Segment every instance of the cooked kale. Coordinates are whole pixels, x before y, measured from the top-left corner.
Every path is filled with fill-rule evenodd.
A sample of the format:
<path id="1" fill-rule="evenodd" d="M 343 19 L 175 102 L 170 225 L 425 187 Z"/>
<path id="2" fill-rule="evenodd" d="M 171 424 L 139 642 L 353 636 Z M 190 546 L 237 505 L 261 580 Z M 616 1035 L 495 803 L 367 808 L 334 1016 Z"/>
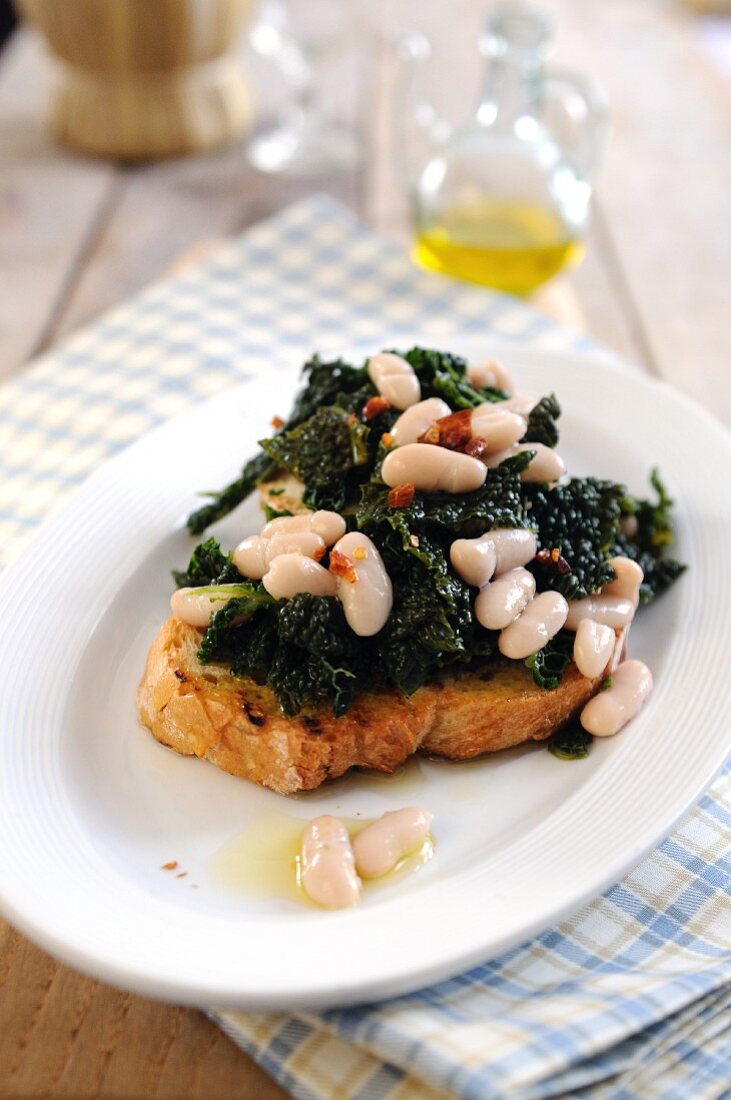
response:
<path id="1" fill-rule="evenodd" d="M 542 398 L 533 408 L 529 414 L 526 431 L 520 442 L 534 442 L 541 443 L 551 448 L 555 447 L 559 439 L 559 433 L 555 422 L 561 416 L 561 408 L 554 394 Z"/>
<path id="2" fill-rule="evenodd" d="M 283 603 L 279 616 L 279 634 L 277 647 L 268 670 L 268 680 L 284 713 L 290 715 L 298 713 L 307 705 L 330 699 L 335 716 L 347 712 L 356 691 L 365 689 L 370 682 L 372 665 L 370 640 L 357 637 L 347 626 L 341 604 L 336 598 L 300 594 Z"/>
<path id="3" fill-rule="evenodd" d="M 369 379 L 366 366 L 355 367 L 340 359 L 326 362 L 314 355 L 303 367 L 304 384 L 296 396 L 292 413 L 278 433 L 275 440 L 308 421 L 324 408 L 334 406 L 360 418 L 367 400 L 378 392 Z M 489 388 L 475 390 L 466 379 L 467 363 L 463 358 L 434 350 L 415 348 L 404 354 L 419 376 L 423 397 L 440 396 L 454 409 L 469 408 L 486 401 L 499 401 L 508 396 L 502 391 Z M 201 534 L 205 529 L 225 516 L 252 493 L 258 485 L 276 475 L 278 467 L 270 453 L 278 448 L 272 447 L 247 462 L 237 478 L 221 490 L 211 495 L 211 501 L 190 514 L 187 524 L 192 535 Z M 388 408 L 371 423 L 371 436 L 367 443 L 370 474 L 378 461 L 378 445 L 380 436 L 391 428 L 398 415 L 397 409 Z M 305 502 L 312 507 L 336 507 L 326 502 L 332 497 L 319 486 L 304 495 Z M 349 482 L 345 491 L 354 491 Z"/>
<path id="4" fill-rule="evenodd" d="M 567 599 L 581 598 L 614 579 L 614 572 L 608 563 L 617 535 L 624 489 L 621 485 L 592 478 L 576 478 L 552 488 L 525 486 L 524 492 L 530 505 L 529 516 L 537 527 L 539 549 L 558 550 L 570 569 L 569 573 L 560 571 L 550 559 L 546 564 L 536 560 L 531 564 L 539 589 L 556 589 Z"/>
<path id="5" fill-rule="evenodd" d="M 578 721 L 574 721 L 553 734 L 549 741 L 548 748 L 551 753 L 562 760 L 573 760 L 584 759 L 588 757 L 588 747 L 594 737 L 581 727 Z"/>
<path id="6" fill-rule="evenodd" d="M 230 663 L 234 671 L 253 675 L 256 669 L 266 667 L 266 653 L 262 654 L 262 664 L 257 664 L 257 655 L 262 647 L 257 633 L 267 611 L 272 622 L 272 634 L 276 634 L 275 602 L 262 585 L 244 581 L 239 574 L 238 594 L 213 615 L 211 622 L 204 635 L 198 653 L 201 663 Z"/>
<path id="7" fill-rule="evenodd" d="M 531 670 L 536 685 L 547 690 L 554 690 L 560 683 L 566 668 L 572 659 L 574 637 L 566 631 L 561 631 L 539 651 L 525 660 L 526 667 Z"/>
<path id="8" fill-rule="evenodd" d="M 210 502 L 195 511 L 188 517 L 187 526 L 191 534 L 196 535 L 200 534 L 208 527 L 228 514 L 248 497 L 260 483 L 276 474 L 276 466 L 266 453 L 261 453 L 248 461 L 244 466 L 238 478 L 218 492 L 211 494 Z"/>
<path id="9" fill-rule="evenodd" d="M 336 405 L 354 412 L 354 405 L 361 399 L 364 388 L 370 397 L 377 392 L 370 382 L 365 367 L 359 368 L 353 367 L 341 359 L 324 363 L 317 354 L 302 367 L 305 383 L 296 396 L 292 412 L 285 425 L 285 430 L 295 427 L 312 417 L 321 407 Z"/>
<path id="10" fill-rule="evenodd" d="M 440 397 L 448 403 L 453 410 L 464 408 L 472 408 L 487 401 L 495 402 L 507 398 L 508 394 L 501 390 L 490 387 L 476 388 L 471 385 L 467 378 L 468 363 L 464 358 L 441 351 L 416 347 L 406 352 L 397 352 L 411 364 L 420 381 L 422 399 L 434 396 Z"/>
<path id="11" fill-rule="evenodd" d="M 216 538 L 210 538 L 195 548 L 186 570 L 182 571 L 174 570 L 172 575 L 178 588 L 237 583 L 241 581 L 241 575 L 230 559 L 230 555 L 224 555 Z"/>
<path id="12" fill-rule="evenodd" d="M 644 571 L 644 580 L 639 592 L 642 603 L 648 603 L 670 587 L 686 568 L 684 564 L 663 555 L 674 540 L 671 515 L 673 504 L 660 477 L 659 471 L 655 468 L 651 472 L 650 481 L 657 495 L 657 501 L 646 500 L 625 496 L 622 502 L 622 515 L 625 520 L 634 518 L 638 529 L 630 538 L 619 529 L 613 549 L 613 554 L 628 556 L 637 562 Z"/>
<path id="13" fill-rule="evenodd" d="M 371 430 L 358 419 L 335 406 L 327 406 L 319 409 L 309 418 L 293 429 L 276 435 L 270 439 L 261 440 L 260 444 L 277 466 L 284 468 L 306 485 L 302 502 L 314 509 L 342 510 L 353 490 L 358 469 L 367 465 L 370 455 L 367 440 Z"/>
<path id="14" fill-rule="evenodd" d="M 305 383 L 296 396 L 292 413 L 279 431 L 283 433 L 296 427 L 315 414 L 322 407 L 338 403 L 349 411 L 357 402 L 356 392 L 365 387 L 369 397 L 377 392 L 368 379 L 365 368 L 354 368 L 340 359 L 325 363 L 315 356 L 302 367 Z M 265 451 L 249 459 L 238 478 L 218 492 L 211 494 L 212 500 L 188 516 L 187 525 L 192 535 L 197 535 L 229 513 L 252 493 L 260 483 L 275 476 L 278 466 Z"/>
<path id="15" fill-rule="evenodd" d="M 488 471 L 484 485 L 475 491 L 459 495 L 439 492 L 415 492 L 412 502 L 403 508 L 391 508 L 388 503 L 389 490 L 378 484 L 362 486 L 360 503 L 356 516 L 358 527 L 368 533 L 383 522 L 394 524 L 396 515 L 403 515 L 413 532 L 438 529 L 454 537 L 473 537 L 493 528 L 502 526 L 517 527 L 527 526 L 521 496 L 520 469 L 530 464 L 531 452 L 525 452 Z"/>
<path id="16" fill-rule="evenodd" d="M 178 586 L 229 588 L 230 601 L 215 614 L 202 639 L 199 656 L 203 663 L 222 662 L 236 673 L 270 685 L 284 713 L 293 715 L 328 700 L 336 714 L 345 713 L 356 695 L 375 686 L 396 688 L 408 695 L 455 666 L 478 669 L 497 652 L 497 632 L 484 630 L 471 614 L 474 591 L 456 575 L 450 564 L 450 545 L 458 537 L 474 537 L 497 527 L 529 527 L 537 532 L 539 555 L 530 565 L 540 590 L 555 589 L 569 599 L 581 598 L 615 578 L 608 559 L 619 553 L 638 561 L 646 574 L 641 596 L 647 602 L 671 584 L 685 567 L 663 555 L 672 538 L 671 501 L 656 471 L 651 476 L 656 499 L 634 499 L 621 485 L 592 478 L 576 478 L 552 488 L 520 481 L 534 451 L 525 451 L 488 470 L 483 487 L 467 494 L 416 492 L 404 506 L 389 506 L 390 489 L 380 479 L 381 464 L 389 449 L 388 434 L 400 412 L 370 399 L 378 395 L 365 369 L 337 360 L 328 364 L 315 357 L 304 366 L 305 381 L 291 415 L 272 438 L 261 441 L 262 451 L 244 467 L 240 477 L 189 518 L 189 528 L 196 533 L 234 508 L 262 481 L 287 471 L 305 483 L 303 502 L 310 507 L 352 511 L 347 526 L 365 531 L 378 547 L 393 585 L 394 605 L 384 628 L 374 638 L 360 638 L 348 626 L 338 599 L 301 594 L 289 600 L 273 600 L 260 582 L 244 581 L 214 538 L 195 549 L 186 569 L 173 573 Z M 466 360 L 447 353 L 414 347 L 404 354 L 419 377 L 422 397 L 440 396 L 454 411 L 505 398 L 499 389 L 476 389 L 468 382 Z M 572 657 L 573 635 L 564 630 L 525 663 L 539 687 L 555 689 Z M 552 394 L 541 399 L 530 413 L 523 442 L 555 446 L 560 406 Z M 551 751 L 564 758 L 581 758 L 591 737 L 573 725 L 552 738 Z M 273 491 L 266 515 L 288 514 L 277 512 Z"/>

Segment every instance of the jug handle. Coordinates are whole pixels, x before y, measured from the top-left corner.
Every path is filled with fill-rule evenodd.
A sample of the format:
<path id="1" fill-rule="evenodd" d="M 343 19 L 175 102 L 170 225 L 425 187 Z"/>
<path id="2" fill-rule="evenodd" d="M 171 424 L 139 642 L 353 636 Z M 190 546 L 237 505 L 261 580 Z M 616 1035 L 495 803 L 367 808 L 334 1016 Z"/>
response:
<path id="1" fill-rule="evenodd" d="M 607 99 L 603 89 L 596 81 L 571 69 L 560 67 L 551 67 L 545 72 L 544 87 L 544 107 L 553 102 L 558 103 L 563 111 L 576 125 L 577 139 L 568 145 L 562 144 L 568 159 L 584 178 L 590 179 L 596 172 L 603 156 L 609 129 L 609 116 Z M 582 117 L 577 121 L 575 106 L 581 104 Z"/>

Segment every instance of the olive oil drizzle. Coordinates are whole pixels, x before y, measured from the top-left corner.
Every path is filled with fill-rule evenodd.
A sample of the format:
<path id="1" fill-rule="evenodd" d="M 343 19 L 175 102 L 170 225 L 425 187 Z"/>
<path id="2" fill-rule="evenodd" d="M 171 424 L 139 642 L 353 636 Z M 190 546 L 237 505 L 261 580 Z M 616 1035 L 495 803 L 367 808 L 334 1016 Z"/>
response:
<path id="1" fill-rule="evenodd" d="M 225 843 L 214 855 L 210 865 L 211 874 L 218 884 L 228 892 L 243 897 L 276 898 L 318 908 L 307 895 L 301 883 L 301 843 L 306 820 L 282 813 L 268 813 L 259 816 L 241 832 Z M 430 860 L 434 852 L 434 840 L 430 835 L 418 848 L 404 856 L 389 873 L 377 879 L 363 879 L 364 891 L 369 893 L 415 873 Z M 353 838 L 375 818 L 340 818 Z"/>

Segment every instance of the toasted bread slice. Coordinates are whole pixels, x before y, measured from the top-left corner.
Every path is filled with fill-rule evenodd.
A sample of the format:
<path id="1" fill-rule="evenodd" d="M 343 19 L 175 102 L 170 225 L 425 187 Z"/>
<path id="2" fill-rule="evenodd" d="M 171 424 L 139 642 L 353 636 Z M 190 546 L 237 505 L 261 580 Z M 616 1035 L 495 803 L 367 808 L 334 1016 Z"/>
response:
<path id="1" fill-rule="evenodd" d="M 408 698 L 395 691 L 372 692 L 358 697 L 346 715 L 336 719 L 327 704 L 312 709 L 305 715 L 289 718 L 282 715 L 272 691 L 248 678 L 234 677 L 224 666 L 200 665 L 196 656 L 202 632 L 173 618 L 168 620 L 150 649 L 137 700 L 140 718 L 158 740 L 182 754 L 203 757 L 226 771 L 285 794 L 311 789 L 357 765 L 391 773 L 417 750 L 461 760 L 533 740 L 543 740 L 573 717 L 598 687 L 602 679 L 586 680 L 572 664 L 555 692 L 536 687 L 527 668 L 504 660 L 491 661 L 483 670 L 456 673 L 424 687 Z"/>
<path id="2" fill-rule="evenodd" d="M 224 666 L 200 665 L 196 657 L 202 633 L 171 616 L 152 645 L 137 700 L 141 720 L 161 742 L 183 754 L 205 758 L 225 770 L 286 794 L 317 787 L 327 778 L 340 776 L 352 766 L 363 766 L 391 773 L 417 748 L 423 732 L 430 726 L 436 699 L 432 696 L 406 698 L 389 692 L 365 694 L 356 700 L 345 718 L 335 718 L 327 705 L 311 710 L 308 714 L 291 718 L 282 715 L 272 691 L 248 678 L 233 676 Z"/>

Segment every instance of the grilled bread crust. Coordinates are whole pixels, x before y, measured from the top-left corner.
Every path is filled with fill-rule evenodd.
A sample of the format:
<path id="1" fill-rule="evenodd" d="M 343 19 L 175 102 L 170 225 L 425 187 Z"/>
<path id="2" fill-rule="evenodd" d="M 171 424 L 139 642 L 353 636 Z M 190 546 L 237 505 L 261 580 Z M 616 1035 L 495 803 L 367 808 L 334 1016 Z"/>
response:
<path id="1" fill-rule="evenodd" d="M 282 715 L 271 689 L 248 678 L 235 677 L 223 666 L 200 664 L 197 658 L 202 632 L 171 616 L 151 646 L 137 698 L 140 719 L 157 740 L 180 753 L 206 759 L 223 770 L 286 794 L 314 788 L 357 765 L 391 773 L 416 751 L 462 760 L 530 741 L 542 741 L 572 718 L 598 688 L 603 676 L 587 680 L 570 664 L 558 688 L 550 692 L 536 686 L 529 671 L 517 663 L 493 659 L 480 671 L 464 671 L 444 677 L 407 697 L 391 689 L 358 696 L 346 715 L 335 719 L 327 703 L 290 719 Z"/>

